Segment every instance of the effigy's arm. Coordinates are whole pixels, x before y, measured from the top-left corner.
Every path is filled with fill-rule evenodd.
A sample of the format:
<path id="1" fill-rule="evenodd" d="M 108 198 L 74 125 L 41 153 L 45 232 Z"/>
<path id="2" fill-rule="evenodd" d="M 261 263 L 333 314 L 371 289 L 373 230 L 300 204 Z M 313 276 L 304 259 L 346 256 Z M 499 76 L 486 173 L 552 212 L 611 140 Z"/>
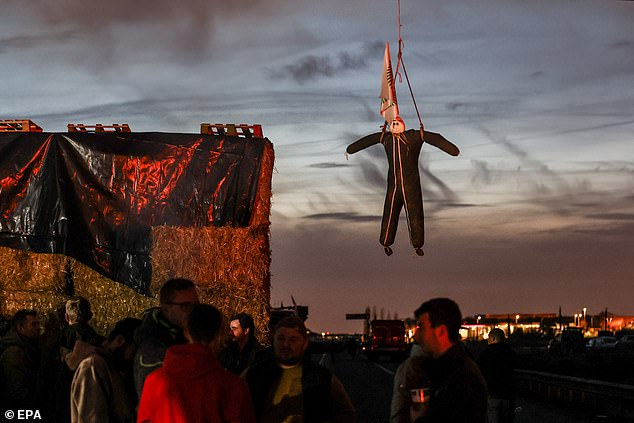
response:
<path id="1" fill-rule="evenodd" d="M 360 139 L 349 145 L 346 149 L 346 153 L 353 154 L 359 151 L 376 144 L 380 143 L 381 139 L 381 134 L 382 133 L 378 132 L 373 134 L 368 135 Z"/>
<path id="2" fill-rule="evenodd" d="M 441 135 L 441 134 L 428 131 L 424 131 L 424 142 L 428 143 L 449 154 L 453 156 L 459 156 L 460 152 L 459 148 Z"/>

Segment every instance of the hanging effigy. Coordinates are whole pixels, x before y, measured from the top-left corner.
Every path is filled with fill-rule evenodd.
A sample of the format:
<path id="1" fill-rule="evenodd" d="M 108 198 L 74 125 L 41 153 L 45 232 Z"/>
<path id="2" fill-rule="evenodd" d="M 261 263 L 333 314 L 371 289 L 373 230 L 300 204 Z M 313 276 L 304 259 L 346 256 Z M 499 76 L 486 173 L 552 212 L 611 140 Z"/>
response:
<path id="1" fill-rule="evenodd" d="M 420 130 L 406 130 L 404 121 L 400 118 L 391 63 L 389 44 L 386 43 L 384 58 L 380 98 L 381 102 L 380 114 L 386 119 L 381 131 L 364 137 L 347 146 L 346 153 L 352 154 L 376 144 L 383 144 L 389 163 L 387 189 L 381 227 L 380 242 L 388 256 L 392 254 L 391 246 L 394 242 L 401 210 L 405 208 L 411 243 L 417 255 L 422 256 L 424 253 L 422 249 L 424 242 L 424 216 L 422 192 L 418 167 L 418 160 L 424 141 L 453 156 L 459 155 L 459 148 L 440 134 L 425 130 L 414 99 L 420 125 Z M 402 41 L 399 33 L 399 49 L 397 67 L 397 73 L 401 64 L 407 78 L 402 58 Z"/>

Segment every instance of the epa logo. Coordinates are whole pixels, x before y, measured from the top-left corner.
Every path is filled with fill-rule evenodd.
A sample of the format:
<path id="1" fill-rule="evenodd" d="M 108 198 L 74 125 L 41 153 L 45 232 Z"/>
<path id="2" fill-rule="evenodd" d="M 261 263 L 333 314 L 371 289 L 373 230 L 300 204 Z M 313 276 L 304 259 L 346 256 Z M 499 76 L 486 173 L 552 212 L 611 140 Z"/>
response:
<path id="1" fill-rule="evenodd" d="M 6 410 L 4 414 L 5 418 L 9 420 L 15 419 L 18 420 L 27 420 L 31 419 L 36 420 L 41 420 L 41 416 L 39 410 Z"/>

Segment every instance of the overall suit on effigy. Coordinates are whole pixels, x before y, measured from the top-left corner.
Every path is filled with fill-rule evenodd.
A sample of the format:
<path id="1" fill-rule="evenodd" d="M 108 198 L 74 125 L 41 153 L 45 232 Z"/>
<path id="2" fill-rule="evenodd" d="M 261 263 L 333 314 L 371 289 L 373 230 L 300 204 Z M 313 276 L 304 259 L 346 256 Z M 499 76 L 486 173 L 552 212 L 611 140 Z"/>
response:
<path id="1" fill-rule="evenodd" d="M 418 255 L 423 255 L 422 247 L 424 243 L 424 217 L 422 192 L 418 167 L 418 160 L 424 141 L 453 156 L 459 155 L 458 147 L 437 133 L 425 131 L 413 130 L 399 132 L 379 132 L 364 137 L 349 145 L 346 150 L 348 154 L 352 154 L 378 143 L 382 143 L 385 149 L 389 164 L 387 190 L 381 227 L 380 242 L 384 247 L 387 255 L 393 254 L 390 246 L 394 243 L 400 212 L 404 205 L 409 229 L 411 243 Z"/>

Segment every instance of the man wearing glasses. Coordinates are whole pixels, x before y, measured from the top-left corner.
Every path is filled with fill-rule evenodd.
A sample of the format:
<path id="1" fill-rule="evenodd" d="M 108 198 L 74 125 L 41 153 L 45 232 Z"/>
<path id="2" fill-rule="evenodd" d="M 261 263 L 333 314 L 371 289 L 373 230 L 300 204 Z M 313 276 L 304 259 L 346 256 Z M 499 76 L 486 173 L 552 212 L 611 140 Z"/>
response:
<path id="1" fill-rule="evenodd" d="M 154 370 L 161 367 L 168 347 L 186 342 L 183 332 L 190 311 L 199 301 L 198 293 L 195 285 L 191 280 L 178 278 L 168 280 L 161 288 L 159 296 L 160 306 L 146 311 L 141 325 L 135 333 L 135 340 L 138 346 L 134 362 L 134 377 L 136 392 L 139 398 L 141 394 L 146 377 Z"/>

